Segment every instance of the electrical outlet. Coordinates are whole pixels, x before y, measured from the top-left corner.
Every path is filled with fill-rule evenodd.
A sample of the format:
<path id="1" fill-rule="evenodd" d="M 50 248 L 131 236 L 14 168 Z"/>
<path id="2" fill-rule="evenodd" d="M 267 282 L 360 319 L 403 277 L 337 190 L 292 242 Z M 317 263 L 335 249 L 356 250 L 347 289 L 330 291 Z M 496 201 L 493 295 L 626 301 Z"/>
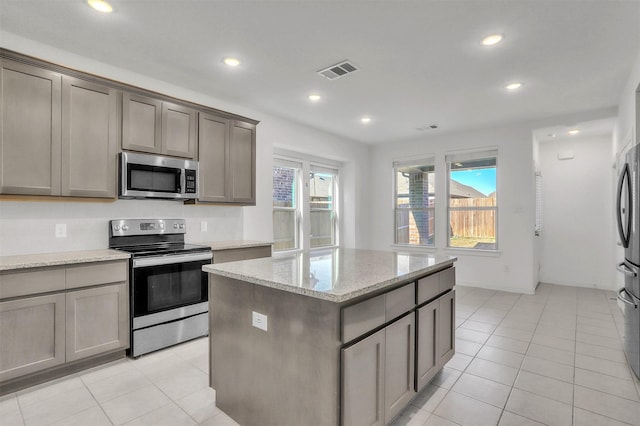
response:
<path id="1" fill-rule="evenodd" d="M 201 232 L 207 232 L 208 225 L 207 221 L 201 221 Z"/>
<path id="2" fill-rule="evenodd" d="M 266 315 L 253 311 L 252 312 L 252 326 L 253 326 L 262 330 L 267 331 L 268 326 L 267 325 L 267 321 L 268 319 Z"/>
<path id="3" fill-rule="evenodd" d="M 65 224 L 56 224 L 55 227 L 55 237 L 58 238 L 66 238 L 67 236 L 67 225 Z"/>

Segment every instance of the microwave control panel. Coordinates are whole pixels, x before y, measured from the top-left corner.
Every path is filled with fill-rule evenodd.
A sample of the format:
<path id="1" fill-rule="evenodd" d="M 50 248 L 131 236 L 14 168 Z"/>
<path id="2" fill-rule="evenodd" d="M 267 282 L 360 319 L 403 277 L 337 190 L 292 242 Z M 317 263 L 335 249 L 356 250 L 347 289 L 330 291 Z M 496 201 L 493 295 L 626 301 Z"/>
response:
<path id="1" fill-rule="evenodd" d="M 186 169 L 185 170 L 185 193 L 189 193 L 193 194 L 197 193 L 196 180 L 196 170 Z"/>

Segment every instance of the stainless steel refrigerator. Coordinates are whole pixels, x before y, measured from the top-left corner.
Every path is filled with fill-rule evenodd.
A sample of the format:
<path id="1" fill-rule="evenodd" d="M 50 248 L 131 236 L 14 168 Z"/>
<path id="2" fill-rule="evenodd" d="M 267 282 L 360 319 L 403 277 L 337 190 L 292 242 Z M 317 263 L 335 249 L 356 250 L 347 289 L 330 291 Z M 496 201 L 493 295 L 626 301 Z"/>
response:
<path id="1" fill-rule="evenodd" d="M 617 221 L 620 240 L 625 250 L 624 261 L 618 264 L 617 268 L 624 276 L 624 287 L 618 291 L 618 298 L 623 309 L 624 323 L 624 329 L 623 346 L 630 365 L 636 376 L 640 377 L 640 145 L 635 145 L 628 153 L 619 178 L 617 196 Z"/>

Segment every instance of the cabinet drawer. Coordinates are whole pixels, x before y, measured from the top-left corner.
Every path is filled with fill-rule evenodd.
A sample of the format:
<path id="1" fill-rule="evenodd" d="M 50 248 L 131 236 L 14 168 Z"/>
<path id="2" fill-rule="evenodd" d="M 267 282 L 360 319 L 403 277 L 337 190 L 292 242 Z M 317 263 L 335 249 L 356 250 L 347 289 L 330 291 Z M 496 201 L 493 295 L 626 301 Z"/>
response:
<path id="1" fill-rule="evenodd" d="M 425 277 L 418 280 L 417 291 L 418 292 L 417 303 L 421 304 L 435 297 L 440 294 L 439 273 L 436 273 Z"/>
<path id="2" fill-rule="evenodd" d="M 114 262 L 107 262 L 81 266 L 75 266 L 67 268 L 66 283 L 66 288 L 76 288 L 109 283 L 122 282 L 127 280 L 128 261 L 116 261 Z"/>
<path id="3" fill-rule="evenodd" d="M 439 285 L 440 293 L 442 293 L 452 289 L 455 284 L 455 269 L 456 268 L 452 267 L 442 271 L 438 274 L 439 276 Z"/>
<path id="4" fill-rule="evenodd" d="M 262 246 L 258 247 L 253 247 L 245 249 L 245 260 L 254 259 L 258 258 L 271 257 L 272 253 L 271 252 L 271 246 Z"/>
<path id="5" fill-rule="evenodd" d="M 451 267 L 418 280 L 418 294 L 417 303 L 420 304 L 424 303 L 449 290 L 452 289 L 455 284 L 455 267 Z"/>
<path id="6" fill-rule="evenodd" d="M 38 270 L 38 271 L 14 273 L 0 275 L 0 299 L 16 297 L 41 293 L 64 290 L 65 286 L 65 268 L 55 268 L 57 269 Z"/>
<path id="7" fill-rule="evenodd" d="M 347 342 L 364 334 L 371 330 L 384 324 L 385 322 L 385 295 L 383 294 L 342 309 L 342 341 Z"/>
<path id="8" fill-rule="evenodd" d="M 385 294 L 386 298 L 385 303 L 385 317 L 387 322 L 392 320 L 410 311 L 415 305 L 415 286 L 413 282 L 402 287 Z"/>

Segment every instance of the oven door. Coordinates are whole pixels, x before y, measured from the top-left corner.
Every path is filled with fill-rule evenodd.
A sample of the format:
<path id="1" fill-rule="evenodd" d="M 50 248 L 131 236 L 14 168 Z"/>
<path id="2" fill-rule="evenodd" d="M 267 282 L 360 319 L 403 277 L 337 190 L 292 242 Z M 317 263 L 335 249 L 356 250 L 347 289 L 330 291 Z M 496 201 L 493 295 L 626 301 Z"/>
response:
<path id="1" fill-rule="evenodd" d="M 207 311 L 208 295 L 208 278 L 206 273 L 202 271 L 202 266 L 211 263 L 212 252 L 199 253 L 167 256 L 152 256 L 133 259 L 131 281 L 133 329 L 145 327 L 190 316 Z"/>

